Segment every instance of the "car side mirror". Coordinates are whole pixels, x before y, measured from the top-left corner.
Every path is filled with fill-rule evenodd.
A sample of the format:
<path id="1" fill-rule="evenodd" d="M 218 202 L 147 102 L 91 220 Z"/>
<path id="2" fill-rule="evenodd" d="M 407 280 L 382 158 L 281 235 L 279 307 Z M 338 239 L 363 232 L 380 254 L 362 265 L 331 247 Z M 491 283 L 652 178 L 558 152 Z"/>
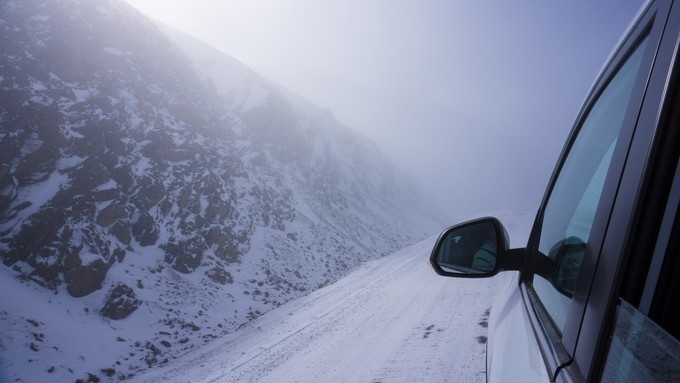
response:
<path id="1" fill-rule="evenodd" d="M 482 218 L 452 226 L 443 231 L 436 242 L 430 257 L 430 262 L 436 273 L 443 276 L 469 278 L 490 277 L 502 270 L 518 270 L 522 258 L 517 256 L 517 251 L 508 250 L 509 241 L 507 232 L 501 223 L 495 217 Z"/>

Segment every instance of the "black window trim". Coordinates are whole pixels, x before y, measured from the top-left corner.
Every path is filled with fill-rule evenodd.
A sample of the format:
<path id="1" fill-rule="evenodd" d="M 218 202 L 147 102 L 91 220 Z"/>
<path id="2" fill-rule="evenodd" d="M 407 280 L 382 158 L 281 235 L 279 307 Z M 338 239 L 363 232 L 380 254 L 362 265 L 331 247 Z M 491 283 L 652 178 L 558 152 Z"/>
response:
<path id="1" fill-rule="evenodd" d="M 649 317 L 654 297 L 656 295 L 657 285 L 661 272 L 662 265 L 666 257 L 674 224 L 676 224 L 676 213 L 680 204 L 680 166 L 676 166 L 676 170 L 666 206 L 664 210 L 658 236 L 658 240 L 655 247 L 642 291 L 639 310 Z"/>

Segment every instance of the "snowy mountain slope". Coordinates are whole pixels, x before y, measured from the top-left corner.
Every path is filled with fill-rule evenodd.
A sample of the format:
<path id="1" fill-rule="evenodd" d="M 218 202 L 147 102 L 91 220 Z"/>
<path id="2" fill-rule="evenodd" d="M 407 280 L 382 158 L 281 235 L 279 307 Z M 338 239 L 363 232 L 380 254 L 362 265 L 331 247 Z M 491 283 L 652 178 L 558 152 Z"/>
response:
<path id="1" fill-rule="evenodd" d="M 276 162 L 285 166 L 284 173 L 294 175 L 292 181 L 310 193 L 318 193 L 307 197 L 307 201 L 318 201 L 329 196 L 318 195 L 320 191 L 329 191 L 327 186 L 335 186 L 332 192 L 342 195 L 337 197 L 358 208 L 365 214 L 378 214 L 383 216 L 370 218 L 372 222 L 392 223 L 398 217 L 399 226 L 405 226 L 414 232 L 431 233 L 433 217 L 442 217 L 436 205 L 426 200 L 424 195 L 392 166 L 389 159 L 380 152 L 374 143 L 350 130 L 334 119 L 329 112 L 263 78 L 233 58 L 183 33 L 161 24 L 159 26 L 193 62 L 198 72 L 208 82 L 213 85 L 226 107 L 245 122 L 259 145 L 251 149 L 252 152 L 264 151 Z M 328 213 L 328 205 L 316 208 L 318 214 Z M 330 220 L 343 212 L 336 211 L 325 216 Z M 349 225 L 342 230 L 347 231 L 364 225 Z M 399 231 L 399 227 L 394 227 L 390 230 Z"/>
<path id="2" fill-rule="evenodd" d="M 275 85 L 255 72 L 251 69 L 234 58 L 193 37 L 157 21 L 158 28 L 172 40 L 192 61 L 198 71 L 215 89 L 222 98 L 225 104 L 230 110 L 241 114 L 249 111 L 254 107 L 265 103 L 270 91 Z"/>
<path id="3" fill-rule="evenodd" d="M 364 261 L 381 256 L 432 233 L 441 226 L 417 190 L 404 181 L 374 146 L 334 120 L 330 114 L 271 84 L 235 62 L 209 76 L 152 23 L 124 3 L 116 0 L 10 0 L 0 3 L 0 279 L 4 298 L 0 302 L 0 364 L 11 378 L 25 381 L 119 380 L 153 366 L 171 363 L 173 358 L 236 329 L 274 307 L 334 281 Z M 229 61 L 226 55 L 214 53 L 221 60 Z"/>

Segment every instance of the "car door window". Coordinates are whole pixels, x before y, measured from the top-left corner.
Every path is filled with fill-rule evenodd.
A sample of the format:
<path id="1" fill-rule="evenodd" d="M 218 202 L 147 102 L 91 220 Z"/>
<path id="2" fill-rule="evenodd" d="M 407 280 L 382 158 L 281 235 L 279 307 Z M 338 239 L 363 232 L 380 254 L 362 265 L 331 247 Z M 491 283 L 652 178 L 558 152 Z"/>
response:
<path id="1" fill-rule="evenodd" d="M 563 331 L 575 284 L 578 279 L 586 250 L 596 210 L 598 206 L 612 157 L 631 96 L 636 78 L 640 68 L 646 39 L 637 47 L 609 83 L 590 110 L 569 150 L 555 181 L 543 213 L 533 287 L 542 303 L 559 331 Z"/>

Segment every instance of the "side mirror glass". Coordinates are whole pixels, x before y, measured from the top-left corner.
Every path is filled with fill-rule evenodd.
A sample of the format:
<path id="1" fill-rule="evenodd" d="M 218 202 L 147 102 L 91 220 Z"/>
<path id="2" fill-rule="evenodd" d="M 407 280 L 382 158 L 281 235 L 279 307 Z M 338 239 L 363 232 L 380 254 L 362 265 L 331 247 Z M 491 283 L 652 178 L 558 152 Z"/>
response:
<path id="1" fill-rule="evenodd" d="M 499 257 L 507 248 L 507 235 L 499 221 L 494 218 L 484 218 L 453 226 L 445 230 L 440 236 L 436 243 L 430 258 L 430 262 L 437 273 L 441 275 L 460 277 L 485 277 L 493 275 L 499 271 Z"/>

